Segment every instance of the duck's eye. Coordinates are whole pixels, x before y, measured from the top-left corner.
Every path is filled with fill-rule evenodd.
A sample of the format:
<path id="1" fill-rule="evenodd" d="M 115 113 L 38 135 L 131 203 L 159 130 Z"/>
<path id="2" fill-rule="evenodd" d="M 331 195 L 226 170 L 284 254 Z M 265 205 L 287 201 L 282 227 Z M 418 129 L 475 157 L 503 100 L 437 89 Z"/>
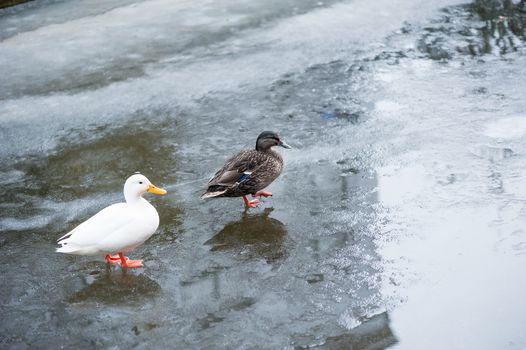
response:
<path id="1" fill-rule="evenodd" d="M 140 182 L 138 183 L 142 185 L 144 183 L 142 181 L 138 181 Z"/>

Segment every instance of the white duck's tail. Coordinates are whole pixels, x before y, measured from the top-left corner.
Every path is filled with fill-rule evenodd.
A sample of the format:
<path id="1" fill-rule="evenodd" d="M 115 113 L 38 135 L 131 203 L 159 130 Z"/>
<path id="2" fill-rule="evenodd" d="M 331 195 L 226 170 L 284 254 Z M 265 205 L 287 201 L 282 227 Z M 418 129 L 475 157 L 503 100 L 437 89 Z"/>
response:
<path id="1" fill-rule="evenodd" d="M 72 235 L 74 230 L 72 230 L 59 238 L 57 241 L 60 246 L 60 247 L 56 249 L 56 252 L 63 253 L 71 253 L 75 251 L 77 249 L 72 246 L 70 246 L 68 240 L 71 236 Z"/>
<path id="2" fill-rule="evenodd" d="M 93 246 L 84 246 L 69 242 L 67 242 L 67 240 L 59 243 L 62 246 L 56 249 L 57 254 L 58 253 L 63 253 L 77 255 L 95 255 L 101 252 L 99 250 L 97 247 Z"/>
<path id="3" fill-rule="evenodd" d="M 86 252 L 90 250 L 85 248 L 87 248 L 87 247 L 71 242 L 71 238 L 75 230 L 72 230 L 66 234 L 61 237 L 57 240 L 60 247 L 56 248 L 56 252 L 59 253 L 63 253 L 79 255 L 87 255 Z"/>
<path id="4" fill-rule="evenodd" d="M 61 247 L 57 248 L 56 247 L 56 252 L 59 253 L 64 253 L 75 254 L 79 249 L 79 247 L 76 247 L 72 245 L 62 245 Z"/>

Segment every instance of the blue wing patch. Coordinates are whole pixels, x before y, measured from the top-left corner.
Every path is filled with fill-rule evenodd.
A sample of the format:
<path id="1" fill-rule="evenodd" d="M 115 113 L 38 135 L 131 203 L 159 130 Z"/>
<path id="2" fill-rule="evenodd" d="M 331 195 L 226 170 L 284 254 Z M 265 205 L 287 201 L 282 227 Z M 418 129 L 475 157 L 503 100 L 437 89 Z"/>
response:
<path id="1" fill-rule="evenodd" d="M 246 180 L 249 176 L 250 174 L 251 176 L 252 172 L 244 172 L 240 177 L 238 180 L 239 183 L 241 183 Z"/>

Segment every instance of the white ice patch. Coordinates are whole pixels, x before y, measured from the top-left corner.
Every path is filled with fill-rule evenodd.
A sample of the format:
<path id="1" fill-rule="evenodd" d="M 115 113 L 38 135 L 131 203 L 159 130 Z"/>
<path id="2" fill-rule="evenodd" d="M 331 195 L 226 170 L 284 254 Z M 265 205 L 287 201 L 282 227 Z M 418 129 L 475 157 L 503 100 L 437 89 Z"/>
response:
<path id="1" fill-rule="evenodd" d="M 399 104 L 393 101 L 385 100 L 381 100 L 383 101 L 378 101 L 375 105 L 375 109 L 380 112 L 387 113 L 395 113 L 401 110 L 404 107 Z"/>
<path id="2" fill-rule="evenodd" d="M 429 176 L 423 166 L 417 164 L 403 168 L 399 168 L 394 166 L 387 166 L 377 169 L 378 179 L 378 195 L 379 201 L 386 205 L 393 206 L 400 205 L 418 197 L 420 193 L 429 183 Z"/>
<path id="3" fill-rule="evenodd" d="M 495 138 L 506 139 L 511 139 L 522 138 L 526 136 L 526 116 L 514 116 L 512 117 L 502 118 L 498 120 L 487 123 L 485 128 L 483 134 L 489 137 Z"/>

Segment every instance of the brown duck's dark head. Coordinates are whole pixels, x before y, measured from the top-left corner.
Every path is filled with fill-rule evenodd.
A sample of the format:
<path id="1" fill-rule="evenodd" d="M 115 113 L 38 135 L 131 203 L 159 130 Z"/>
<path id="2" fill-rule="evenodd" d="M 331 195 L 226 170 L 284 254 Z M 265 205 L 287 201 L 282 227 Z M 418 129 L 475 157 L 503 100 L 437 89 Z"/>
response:
<path id="1" fill-rule="evenodd" d="M 285 148 L 290 149 L 291 147 L 283 141 L 280 138 L 276 132 L 270 131 L 264 131 L 258 136 L 256 144 L 256 150 L 261 151 L 266 151 L 270 149 L 271 147 L 276 146 L 280 146 Z"/>

